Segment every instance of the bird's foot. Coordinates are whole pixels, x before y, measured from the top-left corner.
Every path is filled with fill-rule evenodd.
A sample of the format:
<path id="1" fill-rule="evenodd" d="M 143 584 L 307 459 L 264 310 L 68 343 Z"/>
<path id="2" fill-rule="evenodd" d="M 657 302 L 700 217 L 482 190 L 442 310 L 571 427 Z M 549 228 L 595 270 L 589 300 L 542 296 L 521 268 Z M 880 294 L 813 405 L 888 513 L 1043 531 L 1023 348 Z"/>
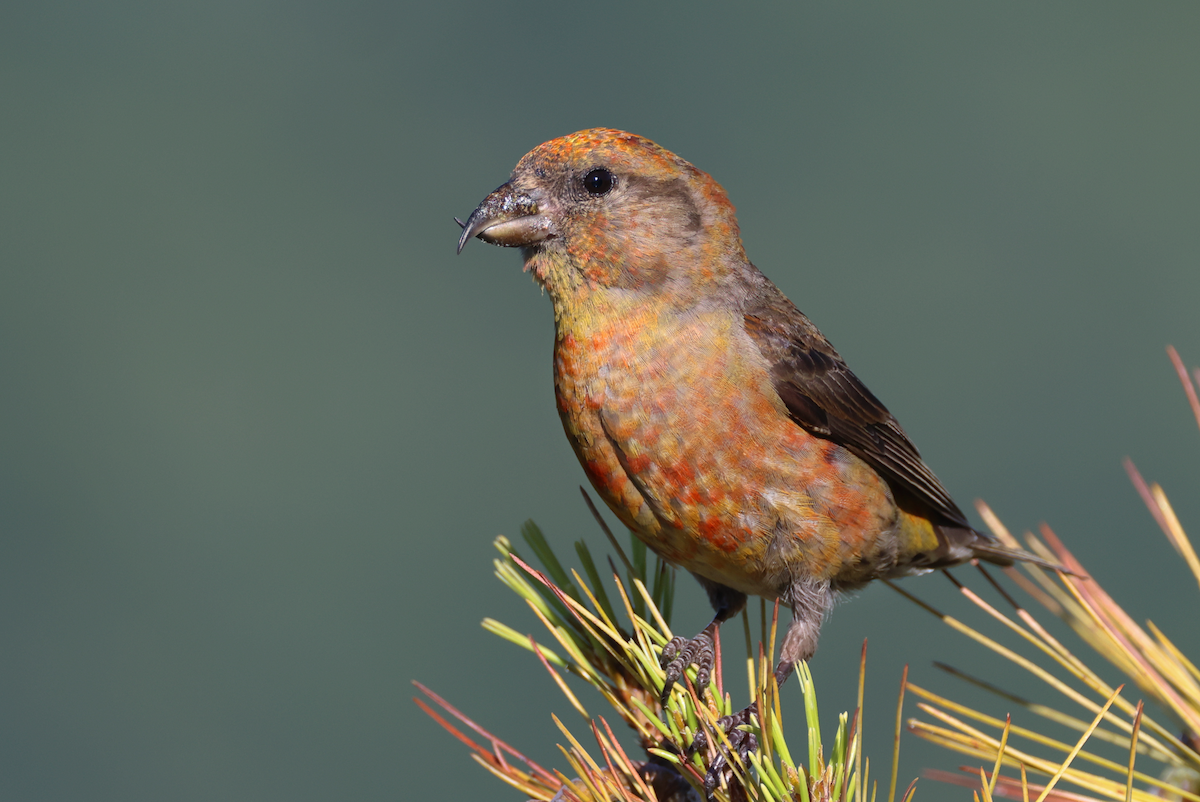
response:
<path id="1" fill-rule="evenodd" d="M 716 725 L 725 735 L 733 752 L 737 754 L 739 763 L 744 767 L 749 765 L 748 755 L 760 746 L 755 734 L 743 728 L 759 717 L 757 705 L 753 703 L 735 714 L 719 718 Z M 717 754 L 710 763 L 704 779 L 704 787 L 707 798 L 711 800 L 724 774 L 727 783 L 733 773 L 728 754 L 724 748 L 719 748 Z M 696 734 L 685 756 L 688 760 L 695 754 L 707 748 L 709 741 L 709 733 L 701 728 Z"/>
<path id="2" fill-rule="evenodd" d="M 715 638 L 720 622 L 714 620 L 694 638 L 688 639 L 677 636 L 667 643 L 662 652 L 660 663 L 666 674 L 660 701 L 664 708 L 675 684 L 681 680 L 688 667 L 697 665 L 697 676 L 695 686 L 698 693 L 703 694 L 703 690 L 708 686 L 715 660 Z"/>

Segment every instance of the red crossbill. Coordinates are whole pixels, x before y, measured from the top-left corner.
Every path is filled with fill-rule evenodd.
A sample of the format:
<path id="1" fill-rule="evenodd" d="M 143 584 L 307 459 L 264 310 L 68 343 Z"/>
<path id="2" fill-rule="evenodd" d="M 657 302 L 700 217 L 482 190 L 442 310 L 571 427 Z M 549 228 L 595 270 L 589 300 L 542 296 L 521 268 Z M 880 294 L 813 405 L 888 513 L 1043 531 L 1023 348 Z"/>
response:
<path id="1" fill-rule="evenodd" d="M 542 144 L 520 160 L 508 181 L 489 195 L 463 225 L 458 250 L 471 238 L 523 249 L 525 267 L 551 296 L 556 326 L 553 369 L 557 405 L 566 434 L 594 488 L 617 517 L 662 558 L 691 572 L 707 591 L 717 615 L 696 639 L 674 639 L 665 650 L 666 694 L 691 663 L 700 666 L 700 687 L 707 683 L 716 628 L 743 607 L 747 593 L 780 600 L 793 610 L 775 674 L 781 682 L 816 650 L 819 626 L 837 595 L 874 579 L 918 574 L 977 558 L 1004 565 L 1033 556 L 1004 547 L 973 528 L 892 415 L 850 370 L 827 339 L 745 256 L 732 203 L 714 178 L 645 138 L 614 130 L 592 128 Z"/>

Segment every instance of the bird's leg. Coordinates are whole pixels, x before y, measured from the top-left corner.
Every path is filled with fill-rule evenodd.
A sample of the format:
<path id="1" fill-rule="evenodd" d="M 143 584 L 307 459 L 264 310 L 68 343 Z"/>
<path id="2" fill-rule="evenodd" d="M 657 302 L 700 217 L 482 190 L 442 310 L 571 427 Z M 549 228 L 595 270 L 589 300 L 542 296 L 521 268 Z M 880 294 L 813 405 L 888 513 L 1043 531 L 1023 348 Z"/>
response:
<path id="1" fill-rule="evenodd" d="M 673 687 L 682 677 L 687 668 L 693 664 L 698 666 L 696 689 L 702 694 L 709 681 L 715 660 L 714 642 L 719 626 L 726 620 L 740 612 L 746 601 L 745 594 L 710 580 L 694 575 L 708 594 L 710 602 L 715 612 L 713 620 L 695 638 L 687 639 L 676 636 L 663 648 L 660 664 L 665 668 L 666 676 L 660 700 L 664 707 Z"/>
<path id="2" fill-rule="evenodd" d="M 777 684 L 781 687 L 793 671 L 796 663 L 802 660 L 807 661 L 815 654 L 820 626 L 825 614 L 832 605 L 833 595 L 828 582 L 796 581 L 782 597 L 792 607 L 793 616 L 780 648 L 780 658 L 774 672 Z M 738 755 L 743 765 L 747 764 L 748 754 L 759 747 L 756 736 L 740 727 L 751 723 L 751 718 L 760 716 L 756 702 L 752 701 L 750 705 L 734 714 L 720 718 L 716 724 L 726 733 L 732 748 Z M 728 759 L 722 752 L 710 763 L 704 783 L 707 796 L 711 799 L 723 772 L 727 770 Z M 688 757 L 707 746 L 708 735 L 704 730 L 699 730 L 688 750 Z"/>
<path id="3" fill-rule="evenodd" d="M 793 608 L 792 620 L 781 644 L 779 658 L 774 673 L 777 684 L 781 687 L 792 673 L 797 662 L 810 660 L 817 648 L 819 631 L 825 615 L 834 602 L 829 582 L 794 582 L 785 595 L 785 601 Z"/>

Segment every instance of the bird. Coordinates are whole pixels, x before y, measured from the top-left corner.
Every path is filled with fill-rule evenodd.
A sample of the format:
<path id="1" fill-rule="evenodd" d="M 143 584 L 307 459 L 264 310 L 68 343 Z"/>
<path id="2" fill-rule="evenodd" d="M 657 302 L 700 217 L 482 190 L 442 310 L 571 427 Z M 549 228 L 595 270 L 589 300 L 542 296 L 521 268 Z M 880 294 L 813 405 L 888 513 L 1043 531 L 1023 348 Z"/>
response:
<path id="1" fill-rule="evenodd" d="M 593 487 L 616 517 L 661 558 L 692 573 L 708 595 L 715 617 L 695 638 L 673 638 L 663 650 L 664 701 L 690 665 L 698 666 L 697 687 L 707 687 L 714 660 L 714 640 L 721 623 L 741 611 L 749 595 L 778 600 L 792 610 L 774 674 L 781 686 L 799 662 L 814 656 L 822 621 L 839 596 L 875 580 L 916 575 L 977 559 L 1005 566 L 1021 561 L 1057 567 L 975 529 L 925 462 L 897 420 L 852 371 L 819 329 L 746 257 L 733 204 L 712 176 L 641 135 L 595 127 L 545 142 L 520 159 L 510 176 L 462 222 L 458 253 L 471 238 L 522 250 L 524 267 L 551 297 L 555 323 L 553 374 L 556 405 L 568 440 Z"/>

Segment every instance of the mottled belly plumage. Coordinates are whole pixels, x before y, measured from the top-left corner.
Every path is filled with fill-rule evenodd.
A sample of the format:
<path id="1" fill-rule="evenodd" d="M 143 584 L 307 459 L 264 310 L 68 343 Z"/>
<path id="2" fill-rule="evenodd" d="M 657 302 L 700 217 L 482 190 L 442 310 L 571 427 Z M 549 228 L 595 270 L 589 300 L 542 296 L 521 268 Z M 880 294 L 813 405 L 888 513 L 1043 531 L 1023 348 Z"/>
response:
<path id="1" fill-rule="evenodd" d="M 865 581 L 895 562 L 900 516 L 886 483 L 867 465 L 840 445 L 813 436 L 792 422 L 770 383 L 765 364 L 746 362 L 757 352 L 734 340 L 745 335 L 732 319 L 716 315 L 650 319 L 643 318 L 632 325 L 627 317 L 607 316 L 624 322 L 618 326 L 560 325 L 555 352 L 556 399 L 567 435 L 594 486 L 614 513 L 658 554 L 692 572 L 745 593 L 776 597 L 796 579 L 826 579 L 841 587 Z M 723 382 L 740 388 L 738 392 L 720 392 Z"/>

